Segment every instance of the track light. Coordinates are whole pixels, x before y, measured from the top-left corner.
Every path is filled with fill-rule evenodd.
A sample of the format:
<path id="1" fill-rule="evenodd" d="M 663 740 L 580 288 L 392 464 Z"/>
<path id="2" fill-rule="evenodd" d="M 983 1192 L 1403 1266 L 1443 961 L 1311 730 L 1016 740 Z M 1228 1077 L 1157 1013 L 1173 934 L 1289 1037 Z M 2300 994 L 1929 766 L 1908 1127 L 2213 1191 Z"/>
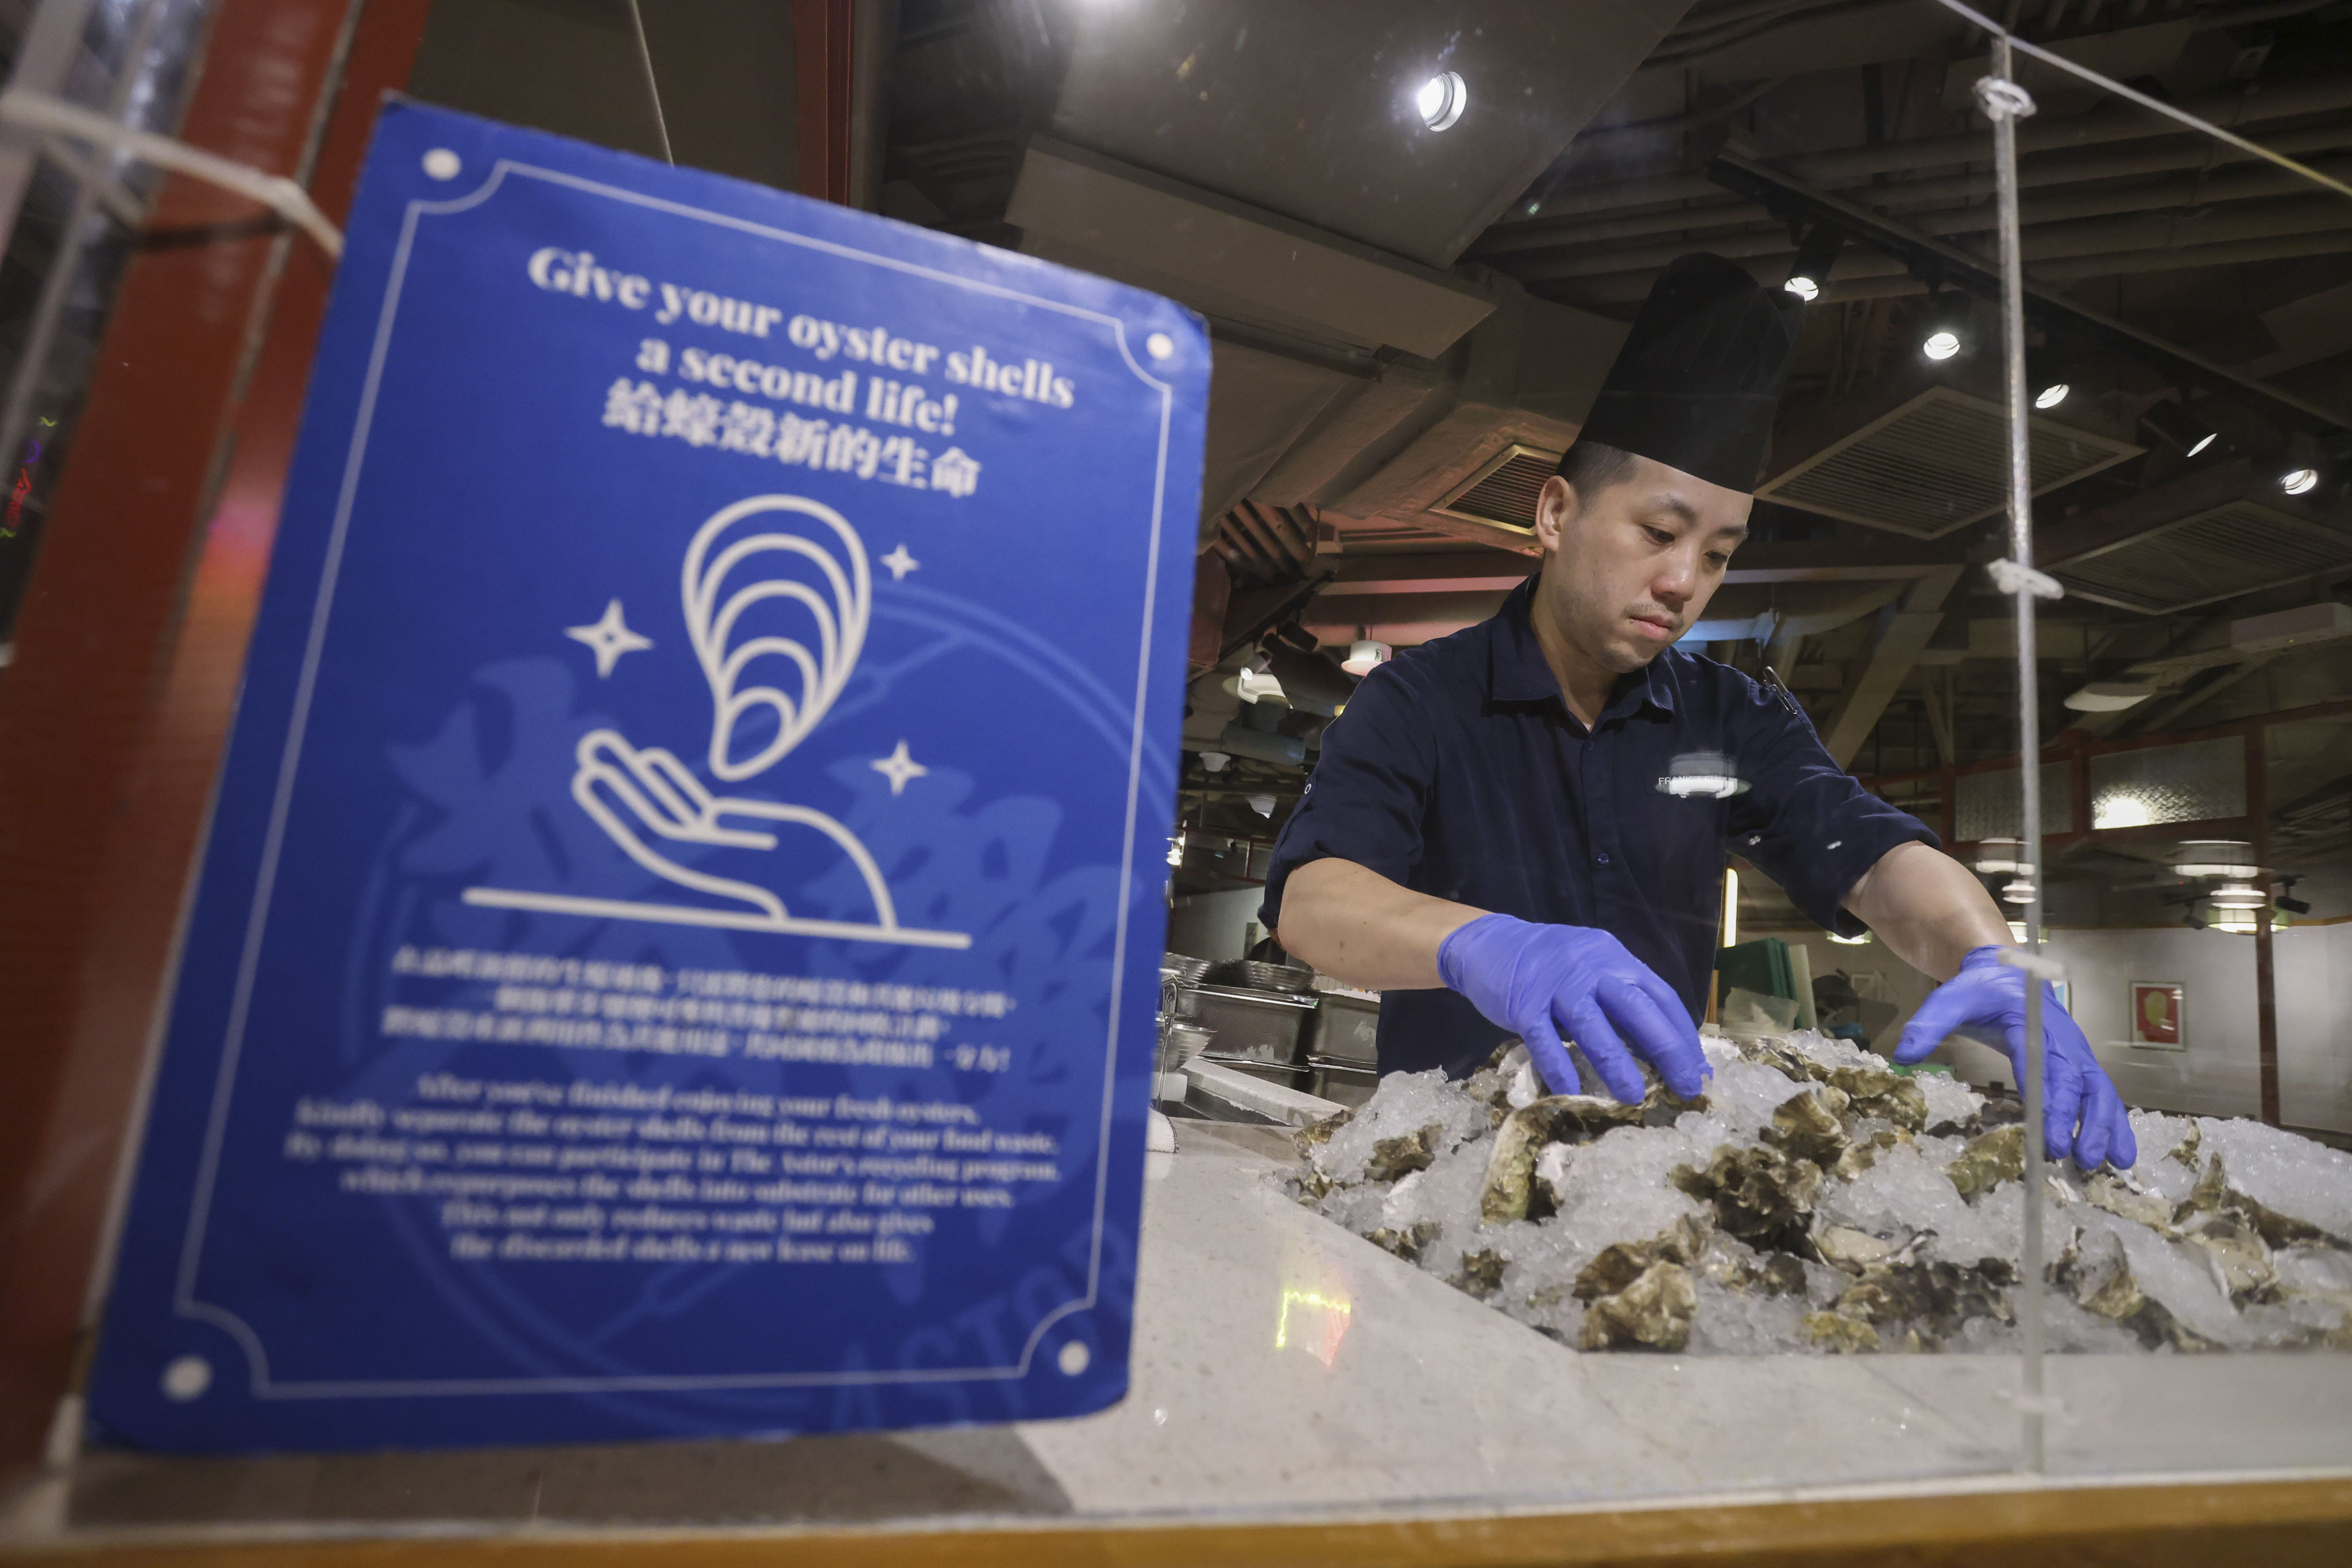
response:
<path id="1" fill-rule="evenodd" d="M 1816 300 L 1828 282 L 1834 262 L 1844 238 L 1843 231 L 1830 225 L 1815 224 L 1804 236 L 1784 289 L 1808 303 Z"/>
<path id="2" fill-rule="evenodd" d="M 2034 409 L 2045 412 L 2059 406 L 2072 395 L 2073 388 L 2066 365 L 2042 346 L 2029 346 L 2026 355 L 2027 383 Z"/>
<path id="3" fill-rule="evenodd" d="M 1414 96 L 1414 103 L 1428 130 L 1442 132 L 1457 122 L 1466 106 L 1466 84 L 1459 73 L 1449 70 L 1438 73 L 1421 85 Z"/>
<path id="4" fill-rule="evenodd" d="M 2168 400 L 2152 405 L 2141 416 L 2141 422 L 2161 437 L 2180 448 L 2185 456 L 2195 457 L 2210 447 L 2218 438 L 2218 432 L 2180 403 Z"/>
<path id="5" fill-rule="evenodd" d="M 1947 293 L 1939 297 L 1930 313 L 1921 342 L 1921 353 L 1930 361 L 1942 362 L 1953 359 L 1969 347 L 1971 337 L 1970 301 L 1965 294 Z"/>
<path id="6" fill-rule="evenodd" d="M 2317 469 L 2308 467 L 2299 467 L 2288 470 L 2280 477 L 2280 488 L 2288 496 L 2301 496 L 2308 494 L 2317 488 L 2320 478 Z"/>

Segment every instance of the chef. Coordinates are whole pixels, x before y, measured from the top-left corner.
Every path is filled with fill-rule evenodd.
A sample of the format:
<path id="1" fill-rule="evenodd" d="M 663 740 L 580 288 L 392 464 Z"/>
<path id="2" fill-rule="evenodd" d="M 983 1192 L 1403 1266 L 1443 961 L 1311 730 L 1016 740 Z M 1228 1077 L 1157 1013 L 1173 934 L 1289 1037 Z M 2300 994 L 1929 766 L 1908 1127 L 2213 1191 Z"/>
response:
<path id="1" fill-rule="evenodd" d="M 1471 1072 L 1505 1037 L 1519 1037 L 1554 1092 L 1582 1091 L 1572 1043 L 1607 1091 L 1630 1103 L 1643 1096 L 1642 1061 L 1680 1095 L 1699 1093 L 1707 1070 L 1696 1033 L 1717 949 L 1726 849 L 1770 874 L 1811 919 L 1843 935 L 1868 931 L 1939 984 L 1904 1031 L 1895 1059 L 1914 1063 L 1959 1028 L 2001 1042 L 2022 1075 L 2027 974 L 2001 959 L 2012 938 L 1996 903 L 1921 822 L 1870 795 L 1836 764 L 1786 691 L 1675 646 L 1705 610 L 1742 539 L 1802 304 L 1720 258 L 1694 254 L 1668 268 L 1643 308 L 1578 438 L 1539 495 L 1535 521 L 1542 563 L 1488 621 L 1399 656 L 1367 677 L 1323 739 L 1320 761 L 1275 848 L 1262 918 L 1286 950 L 1344 982 L 1381 990 L 1379 1070 Z M 2124 1107 L 2076 1025 L 2044 991 L 2045 1141 L 2051 1157 L 2130 1166 L 2137 1152 Z"/>

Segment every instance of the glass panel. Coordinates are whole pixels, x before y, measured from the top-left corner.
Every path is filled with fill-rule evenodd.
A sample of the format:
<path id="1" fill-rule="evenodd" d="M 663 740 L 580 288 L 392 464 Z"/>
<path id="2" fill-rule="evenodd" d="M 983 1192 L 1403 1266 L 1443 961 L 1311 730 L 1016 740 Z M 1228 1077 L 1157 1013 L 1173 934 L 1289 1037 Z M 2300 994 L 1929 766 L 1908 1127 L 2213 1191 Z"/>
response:
<path id="1" fill-rule="evenodd" d="M 2013 769 L 1959 775 L 1956 780 L 1955 839 L 1969 843 L 1993 838 L 2015 838 L 2022 832 L 2019 770 Z M 2043 763 L 2040 770 L 2045 832 L 2069 832 L 2073 822 L 2072 765 L 2063 763 Z"/>
<path id="2" fill-rule="evenodd" d="M 2119 828 L 2243 817 L 2247 809 L 2244 740 L 2230 736 L 2175 746 L 2151 748 L 2093 756 L 2089 765 L 2093 829 Z"/>

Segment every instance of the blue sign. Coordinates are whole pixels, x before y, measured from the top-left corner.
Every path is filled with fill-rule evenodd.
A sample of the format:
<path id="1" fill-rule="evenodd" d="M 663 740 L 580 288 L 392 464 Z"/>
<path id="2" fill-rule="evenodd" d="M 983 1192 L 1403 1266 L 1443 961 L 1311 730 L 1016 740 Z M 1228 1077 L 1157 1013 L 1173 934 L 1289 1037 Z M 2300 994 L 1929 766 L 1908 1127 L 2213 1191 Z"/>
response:
<path id="1" fill-rule="evenodd" d="M 1124 1394 L 1209 354 L 1198 321 L 1151 294 L 797 196 L 402 102 L 384 112 L 351 223 L 190 922 L 91 1392 L 107 1438 L 169 1449 L 338 1448 L 816 1431 L 1075 1415 Z"/>

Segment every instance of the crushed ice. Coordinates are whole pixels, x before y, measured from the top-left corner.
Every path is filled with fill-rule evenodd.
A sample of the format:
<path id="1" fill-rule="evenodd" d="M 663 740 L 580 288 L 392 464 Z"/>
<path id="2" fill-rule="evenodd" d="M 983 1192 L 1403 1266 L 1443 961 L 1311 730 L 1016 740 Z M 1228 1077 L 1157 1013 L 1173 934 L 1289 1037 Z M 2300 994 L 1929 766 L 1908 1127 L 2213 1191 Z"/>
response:
<path id="1" fill-rule="evenodd" d="M 1287 1178 L 1298 1201 L 1538 1331 L 1580 1348 L 1722 1352 L 2014 1350 L 2023 1142 L 2013 1102 L 1993 1102 L 1950 1077 L 1895 1075 L 1881 1057 L 1802 1030 L 1781 1039 L 1702 1038 L 1713 1072 L 1703 1100 L 1683 1102 L 1655 1084 L 1641 1108 L 1588 1096 L 1548 1096 L 1517 1047 L 1458 1084 L 1436 1071 L 1388 1076 L 1366 1105 L 1300 1133 L 1304 1160 Z M 2259 1123 L 2132 1112 L 2141 1157 L 2129 1173 L 2050 1167 L 2045 1250 L 2051 1345 L 2063 1351 L 2352 1347 L 2352 1156 Z"/>

